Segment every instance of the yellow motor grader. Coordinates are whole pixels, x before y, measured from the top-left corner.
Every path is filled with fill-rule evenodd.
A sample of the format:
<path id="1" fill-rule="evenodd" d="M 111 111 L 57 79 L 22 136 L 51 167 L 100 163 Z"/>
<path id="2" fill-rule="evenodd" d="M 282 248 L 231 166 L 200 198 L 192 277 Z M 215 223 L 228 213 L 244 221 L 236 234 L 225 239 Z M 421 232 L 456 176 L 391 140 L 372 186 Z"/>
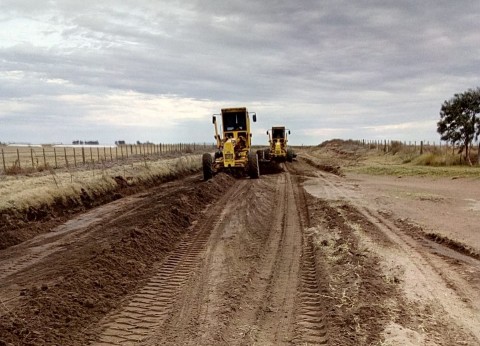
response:
<path id="1" fill-rule="evenodd" d="M 265 159 L 270 161 L 281 162 L 286 162 L 284 161 L 292 162 L 295 155 L 292 149 L 288 147 L 288 138 L 287 134 L 290 134 L 290 130 L 287 129 L 283 126 L 278 126 L 276 127 L 272 127 L 271 132 L 267 131 L 267 135 L 269 136 L 269 149 L 265 151 Z"/>
<path id="2" fill-rule="evenodd" d="M 259 178 L 260 173 L 257 153 L 251 149 L 250 115 L 251 113 L 253 122 L 256 122 L 256 116 L 255 112 L 249 113 L 247 108 L 225 108 L 221 109 L 221 114 L 213 114 L 212 119 L 215 130 L 215 137 L 217 149 L 213 157 L 210 153 L 205 153 L 202 158 L 203 174 L 205 180 L 211 179 L 215 173 L 226 172 L 237 177 L 248 176 L 253 179 Z M 218 133 L 217 116 L 220 116 L 222 120 L 222 136 Z"/>

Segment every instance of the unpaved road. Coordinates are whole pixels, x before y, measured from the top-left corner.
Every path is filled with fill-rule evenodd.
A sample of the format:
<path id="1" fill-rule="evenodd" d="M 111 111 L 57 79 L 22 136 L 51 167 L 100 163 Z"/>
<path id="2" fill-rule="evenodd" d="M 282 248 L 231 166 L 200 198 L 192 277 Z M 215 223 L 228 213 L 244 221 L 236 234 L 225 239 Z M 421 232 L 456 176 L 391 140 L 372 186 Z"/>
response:
<path id="1" fill-rule="evenodd" d="M 397 200 L 394 204 L 385 191 L 396 178 L 383 182 L 357 176 L 345 178 L 321 171 L 300 160 L 285 166 L 283 172 L 263 176 L 257 180 L 237 180 L 220 174 L 207 183 L 194 176 L 160 186 L 92 210 L 47 233 L 0 252 L 0 345 L 360 345 L 480 345 L 480 261 L 475 252 L 426 236 L 421 212 L 411 213 Z M 437 203 L 438 213 L 443 215 L 442 207 L 447 203 Z M 478 250 L 473 240 L 468 244 Z M 431 202 L 431 194 L 423 193 Z"/>

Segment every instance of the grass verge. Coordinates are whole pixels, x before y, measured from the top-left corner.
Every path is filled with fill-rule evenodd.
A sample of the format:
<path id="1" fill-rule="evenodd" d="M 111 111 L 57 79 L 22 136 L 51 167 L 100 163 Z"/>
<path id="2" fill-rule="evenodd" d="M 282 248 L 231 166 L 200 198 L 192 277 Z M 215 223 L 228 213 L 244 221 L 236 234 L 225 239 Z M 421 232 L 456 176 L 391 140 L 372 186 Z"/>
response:
<path id="1" fill-rule="evenodd" d="M 168 181 L 199 171 L 201 167 L 201 155 L 191 155 L 170 159 L 139 162 L 97 170 L 68 171 L 58 172 L 52 171 L 48 174 L 38 174 L 31 176 L 2 176 L 0 182 L 0 249 L 15 245 L 36 235 L 47 231 L 74 213 L 97 206 L 136 192 L 144 188 Z"/>

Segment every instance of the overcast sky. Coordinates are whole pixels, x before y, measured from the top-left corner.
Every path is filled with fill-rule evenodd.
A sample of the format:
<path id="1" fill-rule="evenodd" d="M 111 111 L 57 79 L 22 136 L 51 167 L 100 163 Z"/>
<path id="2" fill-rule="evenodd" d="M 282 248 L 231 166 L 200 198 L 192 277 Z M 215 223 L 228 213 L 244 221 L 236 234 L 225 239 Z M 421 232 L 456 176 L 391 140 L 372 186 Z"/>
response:
<path id="1" fill-rule="evenodd" d="M 321 1 L 251 0 L 177 0 L 94 1 L 88 0 L 0 0 L 0 142 L 65 143 L 80 139 L 111 143 L 115 140 L 165 142 L 213 142 L 212 114 L 224 107 L 243 106 L 257 113 L 258 120 L 253 127 L 254 143 L 261 144 L 267 141 L 265 130 L 274 125 L 284 125 L 291 129 L 293 144 L 317 144 L 330 138 L 421 140 L 439 140 L 436 129 L 441 103 L 456 93 L 480 86 L 480 0 Z"/>

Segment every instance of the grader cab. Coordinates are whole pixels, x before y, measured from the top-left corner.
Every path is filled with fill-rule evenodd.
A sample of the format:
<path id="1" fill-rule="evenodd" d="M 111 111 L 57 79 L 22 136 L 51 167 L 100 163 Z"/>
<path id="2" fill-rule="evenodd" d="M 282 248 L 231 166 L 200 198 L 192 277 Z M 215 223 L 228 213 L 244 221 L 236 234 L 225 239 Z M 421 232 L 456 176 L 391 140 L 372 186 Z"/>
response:
<path id="1" fill-rule="evenodd" d="M 284 161 L 293 162 L 294 154 L 292 149 L 287 146 L 288 138 L 287 133 L 290 134 L 290 130 L 288 130 L 283 126 L 276 127 L 272 127 L 271 132 L 267 131 L 267 135 L 269 136 L 269 142 L 268 159 L 277 162 L 286 162 Z"/>
<path id="2" fill-rule="evenodd" d="M 209 153 L 203 154 L 202 161 L 204 179 L 207 180 L 213 177 L 214 174 L 221 172 L 226 172 L 237 177 L 248 176 L 254 179 L 260 177 L 257 153 L 251 150 L 250 114 L 246 108 L 225 108 L 221 110 L 221 114 L 213 115 L 212 120 L 214 125 L 217 150 L 213 156 Z M 221 117 L 222 123 L 221 136 L 218 130 L 217 116 Z M 256 114 L 251 112 L 253 122 L 256 122 Z"/>

